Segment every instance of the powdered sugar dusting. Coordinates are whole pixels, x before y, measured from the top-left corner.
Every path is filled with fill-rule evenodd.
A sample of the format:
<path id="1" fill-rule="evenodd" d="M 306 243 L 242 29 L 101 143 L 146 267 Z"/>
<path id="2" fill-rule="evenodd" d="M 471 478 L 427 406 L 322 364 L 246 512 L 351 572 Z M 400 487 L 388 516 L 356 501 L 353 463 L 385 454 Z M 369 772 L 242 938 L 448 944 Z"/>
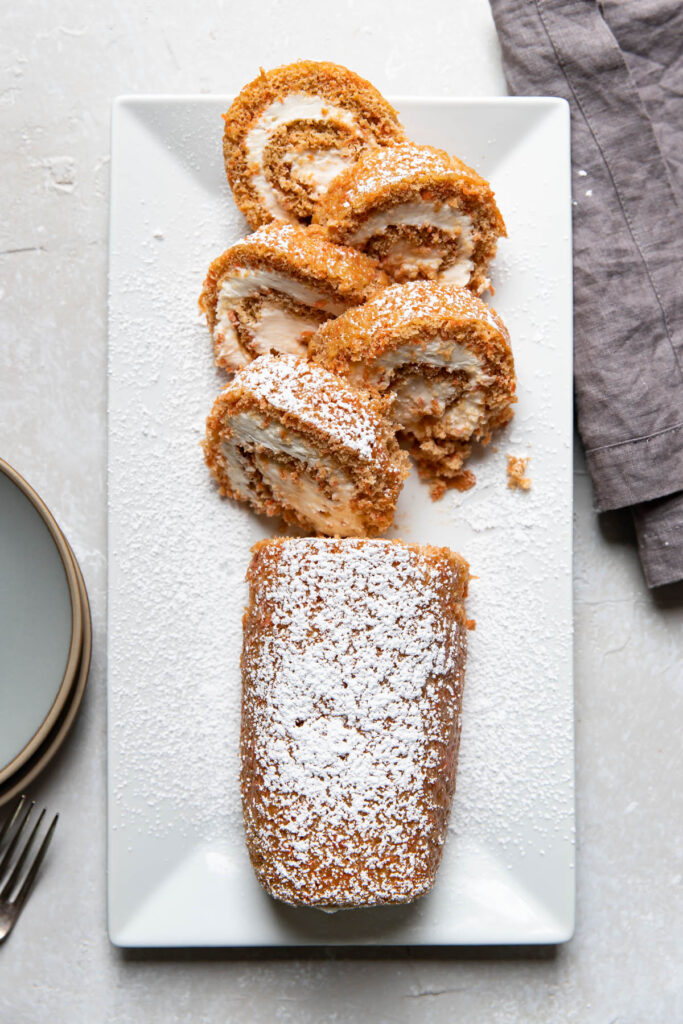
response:
<path id="1" fill-rule="evenodd" d="M 325 431 L 341 445 L 356 452 L 364 458 L 370 460 L 383 435 L 383 423 L 363 407 L 359 393 L 343 382 L 340 378 L 319 366 L 290 355 L 282 355 L 278 357 L 262 356 L 241 371 L 226 389 L 227 393 L 248 389 L 254 397 L 263 399 L 281 413 L 289 412 L 309 425 Z"/>
<path id="2" fill-rule="evenodd" d="M 452 285 L 420 281 L 390 287 L 379 293 L 366 304 L 377 317 L 391 317 L 396 326 L 402 326 L 424 317 L 440 317 L 446 322 L 451 320 L 480 321 L 486 324 L 509 341 L 508 331 L 500 317 L 489 306 L 467 289 Z"/>
<path id="3" fill-rule="evenodd" d="M 357 290 L 357 300 L 361 302 L 363 289 L 369 286 L 378 273 L 378 267 L 374 260 L 350 247 L 336 245 L 323 237 L 319 229 L 313 229 L 275 222 L 261 227 L 238 243 L 248 265 L 260 264 L 270 265 L 275 257 L 279 262 L 284 256 L 297 271 L 318 280 L 331 284 L 338 282 L 346 285 L 345 291 Z M 264 252 L 264 246 L 272 249 L 271 259 Z"/>
<path id="4" fill-rule="evenodd" d="M 219 852 L 226 831 L 241 834 L 237 745 L 225 742 L 226 723 L 239 723 L 239 667 L 234 661 L 241 642 L 241 613 L 246 601 L 244 574 L 251 545 L 269 530 L 243 507 L 220 501 L 204 464 L 201 446 L 207 414 L 225 376 L 215 369 L 203 319 L 196 311 L 196 298 L 211 255 L 243 234 L 244 225 L 236 211 L 226 216 L 225 197 L 218 193 L 204 207 L 189 198 L 207 194 L 195 184 L 188 190 L 186 175 L 206 173 L 197 134 L 213 137 L 220 109 L 205 116 L 174 110 L 171 120 L 191 159 L 189 167 L 171 160 L 166 193 L 163 188 L 146 189 L 143 176 L 127 176 L 118 200 L 131 214 L 116 221 L 110 260 L 112 297 L 109 328 L 109 556 L 108 560 L 109 820 L 119 857 L 139 865 L 144 842 L 211 842 Z M 144 117 L 156 114 L 140 105 L 127 126 L 135 152 L 146 154 L 140 166 L 151 167 L 167 153 L 155 150 L 154 135 Z M 218 150 L 212 180 L 224 174 Z M 222 593 L 221 605 L 206 600 L 209 593 Z"/>
<path id="5" fill-rule="evenodd" d="M 408 185 L 415 181 L 420 182 L 424 175 L 436 175 L 452 177 L 455 187 L 459 187 L 463 178 L 477 176 L 471 171 L 450 158 L 445 152 L 426 146 L 419 146 L 410 143 L 369 151 L 350 171 L 345 173 L 344 179 L 353 179 L 353 197 L 371 197 L 379 192 L 397 185 Z"/>
<path id="6" fill-rule="evenodd" d="M 258 777 L 257 789 L 245 807 L 248 837 L 268 864 L 269 889 L 284 900 L 349 905 L 412 899 L 432 884 L 451 796 L 446 778 L 455 765 L 444 765 L 444 753 L 459 728 L 459 702 L 466 641 L 463 621 L 444 611 L 444 585 L 452 602 L 462 597 L 463 579 L 449 557 L 385 541 L 291 540 L 259 551 L 251 615 L 258 628 L 246 627 L 244 708 L 246 739 L 243 775 L 248 790 Z"/>

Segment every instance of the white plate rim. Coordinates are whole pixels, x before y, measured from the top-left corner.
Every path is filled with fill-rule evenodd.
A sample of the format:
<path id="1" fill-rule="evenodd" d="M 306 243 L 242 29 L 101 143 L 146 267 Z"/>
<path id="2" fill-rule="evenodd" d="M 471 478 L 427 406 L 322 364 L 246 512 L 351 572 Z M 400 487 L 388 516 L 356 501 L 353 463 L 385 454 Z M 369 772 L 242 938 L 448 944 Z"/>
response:
<path id="1" fill-rule="evenodd" d="M 53 702 L 45 718 L 28 742 L 0 772 L 0 787 L 13 777 L 32 756 L 49 734 L 66 703 L 78 669 L 83 635 L 83 615 L 78 578 L 68 544 L 48 507 L 23 476 L 7 462 L 0 458 L 0 471 L 17 487 L 36 510 L 47 528 L 56 547 L 65 572 L 71 605 L 71 636 L 64 673 Z"/>

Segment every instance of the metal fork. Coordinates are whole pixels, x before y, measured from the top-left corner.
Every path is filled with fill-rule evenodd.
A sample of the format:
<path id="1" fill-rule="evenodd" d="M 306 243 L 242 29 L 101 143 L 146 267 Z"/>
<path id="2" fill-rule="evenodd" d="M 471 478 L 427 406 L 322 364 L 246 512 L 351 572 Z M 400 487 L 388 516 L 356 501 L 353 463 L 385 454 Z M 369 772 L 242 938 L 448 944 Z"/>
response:
<path id="1" fill-rule="evenodd" d="M 27 840 L 19 851 L 19 844 L 35 806 L 35 802 L 28 803 L 26 796 L 21 796 L 0 829 L 0 886 L 0 944 L 8 937 L 22 910 L 46 853 L 57 823 L 59 815 L 55 816 L 37 852 L 31 862 L 21 886 L 16 892 L 22 871 L 28 859 L 32 844 L 45 815 L 45 809 L 42 810 Z M 12 868 L 12 861 L 16 852 L 18 856 Z M 3 886 L 3 878 L 11 871 Z M 2 847 L 6 843 L 4 854 Z"/>

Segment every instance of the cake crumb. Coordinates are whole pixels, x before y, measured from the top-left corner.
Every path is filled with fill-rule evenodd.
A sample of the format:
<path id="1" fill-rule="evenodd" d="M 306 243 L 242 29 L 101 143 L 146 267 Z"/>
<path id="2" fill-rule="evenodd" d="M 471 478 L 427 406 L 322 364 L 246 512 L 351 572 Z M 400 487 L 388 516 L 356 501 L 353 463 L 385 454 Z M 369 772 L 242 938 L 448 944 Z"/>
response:
<path id="1" fill-rule="evenodd" d="M 507 466 L 508 488 L 528 491 L 531 487 L 531 478 L 525 475 L 528 462 L 531 461 L 529 457 L 525 458 L 507 454 Z"/>
<path id="2" fill-rule="evenodd" d="M 445 480 L 442 478 L 433 479 L 429 488 L 430 496 L 433 501 L 437 501 L 441 499 L 448 489 L 453 489 L 463 492 L 468 490 L 475 486 L 476 482 L 476 476 L 469 470 L 463 470 L 452 478 Z"/>

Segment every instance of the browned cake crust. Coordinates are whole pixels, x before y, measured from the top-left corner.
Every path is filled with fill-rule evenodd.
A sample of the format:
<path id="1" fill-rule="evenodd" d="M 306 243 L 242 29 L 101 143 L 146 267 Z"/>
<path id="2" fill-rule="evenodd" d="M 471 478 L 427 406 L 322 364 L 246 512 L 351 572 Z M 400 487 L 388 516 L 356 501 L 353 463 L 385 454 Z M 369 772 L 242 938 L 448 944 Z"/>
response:
<path id="1" fill-rule="evenodd" d="M 431 889 L 441 857 L 455 784 L 468 624 L 464 607 L 470 570 L 464 559 L 449 550 L 394 541 L 340 541 L 278 538 L 256 544 L 248 575 L 251 599 L 245 616 L 242 660 L 241 783 L 247 847 L 255 873 L 266 891 L 278 900 L 301 906 L 352 907 L 407 903 Z"/>
<path id="2" fill-rule="evenodd" d="M 306 355 L 308 339 L 321 323 L 368 298 L 376 291 L 389 283 L 375 261 L 351 248 L 334 245 L 326 239 L 319 229 L 272 223 L 241 240 L 211 263 L 199 301 L 213 338 L 216 363 L 229 371 L 239 369 L 257 356 L 273 351 Z"/>
<path id="3" fill-rule="evenodd" d="M 394 109 L 371 84 L 343 66 L 331 63 L 304 60 L 267 71 L 243 88 L 224 117 L 225 124 L 223 148 L 227 176 L 237 204 L 253 228 L 275 219 L 308 223 L 319 196 L 336 172 L 356 159 L 364 149 L 402 141 L 403 132 Z M 306 97 L 318 98 L 322 103 L 305 102 Z M 300 96 L 305 98 L 303 103 L 295 103 Z"/>
<path id="4" fill-rule="evenodd" d="M 322 225 L 330 239 L 340 244 L 352 245 L 377 258 L 385 271 L 398 282 L 421 278 L 445 280 L 470 287 L 477 294 L 489 287 L 488 266 L 495 255 L 499 236 L 506 236 L 506 229 L 489 183 L 460 160 L 439 149 L 408 143 L 369 151 L 335 179 L 316 207 L 313 222 Z M 421 205 L 424 219 L 406 217 L 405 204 Z M 381 220 L 376 231 L 370 226 L 378 216 Z"/>
<path id="5" fill-rule="evenodd" d="M 308 345 L 312 357 L 335 372 L 365 386 L 372 386 L 395 398 L 391 413 L 399 428 L 399 438 L 415 458 L 420 473 L 433 483 L 433 497 L 440 497 L 446 487 L 465 489 L 474 483 L 474 476 L 462 466 L 472 450 L 472 442 L 488 443 L 493 433 L 512 419 L 516 385 L 515 370 L 508 331 L 498 315 L 467 289 L 423 281 L 390 287 L 363 304 L 322 326 Z"/>
<path id="6" fill-rule="evenodd" d="M 292 356 L 261 356 L 236 374 L 232 381 L 219 395 L 208 419 L 204 449 L 206 462 L 223 495 L 248 503 L 259 513 L 280 517 L 308 532 L 334 536 L 376 535 L 390 527 L 400 489 L 409 471 L 407 458 L 397 444 L 394 425 L 387 415 L 386 402 L 377 392 L 358 388 L 323 367 Z"/>

